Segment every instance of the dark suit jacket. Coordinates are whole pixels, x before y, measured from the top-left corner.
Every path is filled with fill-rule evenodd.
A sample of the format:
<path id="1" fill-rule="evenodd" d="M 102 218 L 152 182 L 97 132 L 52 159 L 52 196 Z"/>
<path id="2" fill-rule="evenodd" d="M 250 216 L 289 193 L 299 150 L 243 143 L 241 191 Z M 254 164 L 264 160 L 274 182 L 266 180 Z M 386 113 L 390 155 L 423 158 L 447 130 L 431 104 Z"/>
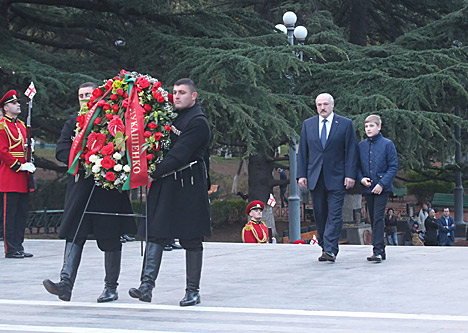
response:
<path id="1" fill-rule="evenodd" d="M 454 231 L 457 228 L 454 224 L 454 219 L 451 217 L 448 218 L 448 229 L 444 227 L 447 226 L 444 216 L 442 216 L 436 221 L 439 225 L 439 243 L 444 245 L 446 241 L 449 236 L 453 242 L 455 240 Z M 450 232 L 450 236 L 446 235 Z"/>
<path id="2" fill-rule="evenodd" d="M 340 116 L 335 113 L 333 119 L 329 135 L 324 149 L 319 138 L 319 120 L 324 119 L 318 115 L 305 120 L 302 128 L 299 146 L 297 170 L 297 178 L 307 178 L 309 190 L 314 190 L 321 171 L 323 170 L 323 174 L 326 187 L 329 190 L 344 190 L 344 177 L 356 179 L 357 171 L 358 146 L 355 131 L 351 120 L 347 118 Z"/>

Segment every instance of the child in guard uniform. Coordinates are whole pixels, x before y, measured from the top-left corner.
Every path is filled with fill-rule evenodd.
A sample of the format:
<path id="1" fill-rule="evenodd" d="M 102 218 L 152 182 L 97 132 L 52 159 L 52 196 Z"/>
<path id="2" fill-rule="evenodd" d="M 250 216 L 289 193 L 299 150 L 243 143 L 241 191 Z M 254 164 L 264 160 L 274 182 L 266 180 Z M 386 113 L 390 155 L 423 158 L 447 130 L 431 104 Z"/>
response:
<path id="1" fill-rule="evenodd" d="M 250 221 L 246 224 L 242 230 L 242 241 L 245 243 L 268 243 L 268 229 L 264 222 L 261 221 L 262 215 L 264 209 L 264 205 L 261 201 L 257 200 L 249 203 L 246 209 L 246 213 L 251 217 Z"/>

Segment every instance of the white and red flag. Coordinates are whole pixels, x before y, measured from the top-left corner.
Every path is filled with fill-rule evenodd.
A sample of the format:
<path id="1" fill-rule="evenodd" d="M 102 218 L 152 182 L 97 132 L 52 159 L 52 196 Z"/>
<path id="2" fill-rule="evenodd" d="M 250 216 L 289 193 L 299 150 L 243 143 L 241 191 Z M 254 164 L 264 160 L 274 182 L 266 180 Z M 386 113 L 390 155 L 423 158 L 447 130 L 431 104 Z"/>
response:
<path id="1" fill-rule="evenodd" d="M 33 82 L 31 82 L 31 83 L 25 92 L 25 94 L 28 98 L 33 99 L 34 95 L 36 94 L 36 90 Z"/>
<path id="2" fill-rule="evenodd" d="M 267 202 L 268 205 L 272 207 L 274 207 L 276 205 L 276 201 L 273 195 L 274 194 L 270 194 L 270 196 Z"/>

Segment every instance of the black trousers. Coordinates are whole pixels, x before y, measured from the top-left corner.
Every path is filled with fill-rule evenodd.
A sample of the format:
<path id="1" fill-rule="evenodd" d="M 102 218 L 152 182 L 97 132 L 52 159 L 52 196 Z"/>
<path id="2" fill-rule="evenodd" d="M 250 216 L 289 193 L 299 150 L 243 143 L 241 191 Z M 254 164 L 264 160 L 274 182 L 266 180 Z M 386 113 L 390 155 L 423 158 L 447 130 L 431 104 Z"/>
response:
<path id="1" fill-rule="evenodd" d="M 28 193 L 8 192 L 3 192 L 3 218 L 4 240 L 4 246 L 6 254 L 24 250 L 23 245 L 27 214 L 28 202 Z"/>
<path id="2" fill-rule="evenodd" d="M 376 255 L 381 255 L 385 252 L 384 233 L 384 224 L 385 210 L 389 196 L 390 192 L 384 192 L 379 195 L 371 194 L 366 194 L 365 196 L 369 212 L 370 219 L 371 221 L 372 235 L 373 253 Z"/>
<path id="3" fill-rule="evenodd" d="M 344 199 L 346 192 L 343 186 L 343 190 L 327 190 L 323 176 L 323 172 L 321 172 L 315 188 L 311 193 L 315 219 L 317 228 L 318 242 L 323 251 L 332 253 L 338 255 L 339 247 L 338 245 L 343 223 L 342 210 Z"/>

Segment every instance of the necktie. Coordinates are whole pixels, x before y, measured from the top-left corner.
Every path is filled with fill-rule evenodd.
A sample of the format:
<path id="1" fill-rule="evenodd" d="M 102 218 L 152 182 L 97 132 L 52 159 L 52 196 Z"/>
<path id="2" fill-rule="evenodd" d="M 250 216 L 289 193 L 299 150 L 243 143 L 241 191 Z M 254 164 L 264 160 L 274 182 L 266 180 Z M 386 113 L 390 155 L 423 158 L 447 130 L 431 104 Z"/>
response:
<path id="1" fill-rule="evenodd" d="M 321 143 L 323 148 L 325 148 L 326 143 L 327 139 L 327 130 L 326 125 L 327 119 L 322 120 L 323 124 L 321 132 Z"/>

